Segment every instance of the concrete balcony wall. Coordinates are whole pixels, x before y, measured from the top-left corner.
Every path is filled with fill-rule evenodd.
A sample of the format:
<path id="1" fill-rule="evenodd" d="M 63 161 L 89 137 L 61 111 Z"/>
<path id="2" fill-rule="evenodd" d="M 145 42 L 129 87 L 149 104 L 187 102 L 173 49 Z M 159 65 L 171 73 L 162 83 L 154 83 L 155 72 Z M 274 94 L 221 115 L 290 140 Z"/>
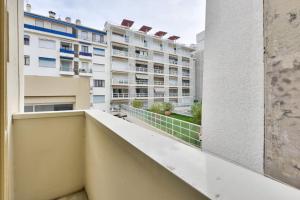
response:
<path id="1" fill-rule="evenodd" d="M 81 189 L 84 187 L 84 119 L 84 112 L 79 112 L 59 113 L 48 113 L 36 115 L 20 115 L 14 118 L 13 123 L 12 145 L 13 147 L 13 167 L 14 199 L 30 200 L 39 199 L 52 199 L 72 193 Z"/>

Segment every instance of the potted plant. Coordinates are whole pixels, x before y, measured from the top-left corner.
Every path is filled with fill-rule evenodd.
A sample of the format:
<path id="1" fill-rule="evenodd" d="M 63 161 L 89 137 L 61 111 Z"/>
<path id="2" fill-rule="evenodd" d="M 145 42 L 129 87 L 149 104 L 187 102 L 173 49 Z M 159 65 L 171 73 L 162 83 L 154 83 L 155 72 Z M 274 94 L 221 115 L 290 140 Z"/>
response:
<path id="1" fill-rule="evenodd" d="M 173 109 L 173 105 L 170 103 L 163 103 L 164 113 L 166 116 L 170 116 L 172 113 Z"/>
<path id="2" fill-rule="evenodd" d="M 132 106 L 135 108 L 141 109 L 143 106 L 143 102 L 139 100 L 136 100 L 136 99 L 132 101 Z"/>

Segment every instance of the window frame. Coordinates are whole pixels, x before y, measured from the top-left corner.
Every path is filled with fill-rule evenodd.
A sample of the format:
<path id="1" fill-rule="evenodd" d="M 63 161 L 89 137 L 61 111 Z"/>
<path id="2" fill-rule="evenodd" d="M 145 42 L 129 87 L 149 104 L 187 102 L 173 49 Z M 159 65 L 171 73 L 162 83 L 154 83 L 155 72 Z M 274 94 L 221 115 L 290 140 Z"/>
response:
<path id="1" fill-rule="evenodd" d="M 24 55 L 24 65 L 26 66 L 30 66 L 30 56 L 28 55 Z M 27 61 L 28 61 L 28 62 L 27 63 Z"/>

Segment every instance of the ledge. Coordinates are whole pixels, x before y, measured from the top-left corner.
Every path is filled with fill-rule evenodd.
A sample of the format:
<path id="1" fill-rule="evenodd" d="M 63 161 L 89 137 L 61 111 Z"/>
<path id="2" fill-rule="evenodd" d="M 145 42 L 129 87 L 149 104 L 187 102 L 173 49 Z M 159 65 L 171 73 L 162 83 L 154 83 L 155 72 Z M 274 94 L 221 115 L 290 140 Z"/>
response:
<path id="1" fill-rule="evenodd" d="M 65 117 L 76 116 L 84 116 L 85 111 L 81 111 L 77 110 L 75 111 L 66 111 L 48 112 L 37 112 L 23 113 L 13 114 L 13 120 L 25 119 L 29 119 L 46 118 Z"/>
<path id="2" fill-rule="evenodd" d="M 179 142 L 170 138 L 115 117 L 107 113 L 89 110 L 86 113 L 86 117 L 102 124 L 123 139 L 178 177 L 204 195 L 211 199 L 234 200 L 264 200 L 268 199 L 277 200 L 281 200 L 285 199 L 292 200 L 300 200 L 300 191 L 296 189 L 239 166 Z"/>

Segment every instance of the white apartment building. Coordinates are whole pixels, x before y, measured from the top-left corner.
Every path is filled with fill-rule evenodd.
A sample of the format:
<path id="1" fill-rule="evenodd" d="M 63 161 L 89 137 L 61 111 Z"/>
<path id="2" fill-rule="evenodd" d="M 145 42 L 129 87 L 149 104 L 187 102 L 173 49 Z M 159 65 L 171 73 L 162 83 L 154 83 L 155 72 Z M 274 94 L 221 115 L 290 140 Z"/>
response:
<path id="1" fill-rule="evenodd" d="M 107 33 L 109 60 L 109 64 L 111 75 L 111 92 L 109 96 L 112 107 L 117 107 L 121 104 L 127 104 L 136 99 L 143 101 L 145 107 L 149 106 L 154 102 L 170 102 L 177 106 L 184 106 L 191 105 L 195 97 L 194 77 L 195 65 L 195 61 L 192 57 L 192 53 L 195 49 L 181 44 L 175 43 L 179 36 L 171 36 L 165 39 L 164 37 L 167 33 L 163 31 L 158 31 L 153 35 L 148 33 L 152 28 L 148 26 L 143 26 L 137 30 L 132 29 L 134 22 L 130 20 L 124 19 L 120 25 L 116 25 L 111 23 L 106 22 L 105 29 Z"/>
<path id="2" fill-rule="evenodd" d="M 107 110 L 109 105 L 109 99 L 106 95 L 108 92 L 107 72 L 109 74 L 106 69 L 107 65 L 106 52 L 107 47 L 106 32 L 81 25 L 80 19 L 73 24 L 68 16 L 63 20 L 55 17 L 55 13 L 50 11 L 48 17 L 35 14 L 31 12 L 31 6 L 27 4 L 27 9 L 24 13 L 24 72 L 25 76 L 41 76 L 62 77 L 85 78 L 90 78 L 90 106 L 97 109 Z M 43 85 L 45 91 L 51 86 Z M 33 105 L 25 105 L 31 110 Z M 42 104 L 45 102 L 39 102 Z M 26 104 L 26 95 L 25 102 Z"/>

